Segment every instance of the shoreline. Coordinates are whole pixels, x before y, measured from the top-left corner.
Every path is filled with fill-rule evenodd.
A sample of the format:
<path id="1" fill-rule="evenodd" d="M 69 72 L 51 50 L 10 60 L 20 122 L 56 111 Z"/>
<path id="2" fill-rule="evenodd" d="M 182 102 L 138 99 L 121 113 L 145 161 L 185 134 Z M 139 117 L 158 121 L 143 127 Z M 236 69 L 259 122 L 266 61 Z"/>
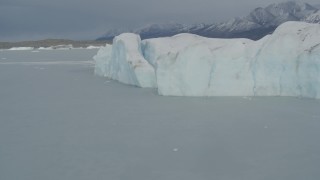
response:
<path id="1" fill-rule="evenodd" d="M 106 41 L 88 40 L 82 40 L 76 41 L 78 40 L 57 39 L 47 39 L 43 40 L 31 41 L 9 42 L 0 42 L 0 49 L 8 49 L 18 47 L 31 47 L 37 49 L 41 47 L 48 48 L 48 47 L 63 46 L 71 46 L 75 48 L 86 48 L 90 46 L 105 46 L 105 44 L 109 44 L 112 42 L 110 41 L 104 40 Z"/>

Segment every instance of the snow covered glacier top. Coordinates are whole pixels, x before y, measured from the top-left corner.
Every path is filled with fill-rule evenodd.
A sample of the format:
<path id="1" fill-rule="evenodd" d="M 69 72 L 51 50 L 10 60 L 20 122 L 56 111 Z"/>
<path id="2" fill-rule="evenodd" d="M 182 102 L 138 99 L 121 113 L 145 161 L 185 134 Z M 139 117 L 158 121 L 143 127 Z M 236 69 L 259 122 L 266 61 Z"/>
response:
<path id="1" fill-rule="evenodd" d="M 206 38 L 191 34 L 181 34 L 171 37 L 141 40 L 138 34 L 123 34 L 115 38 L 112 46 L 108 45 L 100 50 L 94 58 L 96 62 L 95 73 L 128 84 L 144 87 L 153 87 L 158 89 L 159 94 L 163 95 L 186 96 L 296 96 L 316 98 L 320 98 L 320 25 L 298 22 L 287 22 L 277 28 L 274 33 L 258 41 L 254 41 L 247 39 L 222 39 Z"/>

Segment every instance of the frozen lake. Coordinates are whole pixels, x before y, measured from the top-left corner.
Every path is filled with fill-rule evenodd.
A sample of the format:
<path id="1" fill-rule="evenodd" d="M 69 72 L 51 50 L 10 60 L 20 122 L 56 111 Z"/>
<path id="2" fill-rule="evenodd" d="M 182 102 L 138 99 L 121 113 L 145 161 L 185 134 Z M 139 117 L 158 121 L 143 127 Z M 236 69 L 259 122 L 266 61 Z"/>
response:
<path id="1" fill-rule="evenodd" d="M 93 75 L 92 57 L 98 50 L 58 50 L 48 51 L 44 50 L 39 52 L 25 51 L 0 51 L 0 180 L 7 180 L 209 180 L 300 180 L 304 179 L 315 180 L 320 178 L 320 100 L 279 97 L 254 98 L 236 97 L 192 98 L 158 96 L 154 89 L 143 89 L 125 85 Z"/>

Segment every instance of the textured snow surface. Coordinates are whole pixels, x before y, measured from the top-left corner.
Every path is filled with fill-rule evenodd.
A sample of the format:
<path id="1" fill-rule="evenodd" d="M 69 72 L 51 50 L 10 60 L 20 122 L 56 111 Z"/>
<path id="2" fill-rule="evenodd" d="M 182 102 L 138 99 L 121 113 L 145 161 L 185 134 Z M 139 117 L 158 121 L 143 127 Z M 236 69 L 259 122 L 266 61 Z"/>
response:
<path id="1" fill-rule="evenodd" d="M 149 39 L 141 41 L 139 36 L 134 34 L 123 34 L 115 38 L 112 46 L 108 45 L 100 50 L 94 58 L 96 62 L 95 73 L 124 83 L 142 87 L 157 87 L 160 95 L 188 96 L 297 96 L 315 98 L 320 98 L 320 25 L 297 22 L 287 22 L 277 28 L 273 34 L 258 41 L 253 41 L 246 39 L 212 39 L 190 34 L 180 34 L 172 37 Z"/>

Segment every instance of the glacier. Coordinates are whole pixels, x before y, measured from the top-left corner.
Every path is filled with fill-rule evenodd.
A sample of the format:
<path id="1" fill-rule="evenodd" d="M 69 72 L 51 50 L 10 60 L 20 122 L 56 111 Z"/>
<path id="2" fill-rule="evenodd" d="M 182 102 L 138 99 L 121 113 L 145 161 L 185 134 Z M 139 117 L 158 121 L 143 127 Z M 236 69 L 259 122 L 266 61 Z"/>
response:
<path id="1" fill-rule="evenodd" d="M 123 83 L 137 86 L 157 88 L 159 94 L 169 96 L 289 96 L 315 98 L 320 98 L 320 25 L 301 22 L 286 22 L 278 27 L 274 33 L 256 41 L 245 39 L 224 39 L 208 38 L 186 33 L 168 37 L 141 40 L 140 36 L 132 33 L 125 33 L 115 37 L 112 44 L 101 48 L 95 57 L 95 74 L 119 81 Z"/>
<path id="2" fill-rule="evenodd" d="M 141 41 L 140 36 L 130 33 L 124 33 L 114 38 L 112 46 L 107 45 L 99 50 L 97 54 L 94 58 L 96 60 L 96 64 L 95 73 L 101 75 L 114 79 L 127 84 L 134 85 L 141 87 L 156 87 L 156 82 L 155 71 L 153 67 L 149 64 L 142 54 L 141 45 Z"/>

